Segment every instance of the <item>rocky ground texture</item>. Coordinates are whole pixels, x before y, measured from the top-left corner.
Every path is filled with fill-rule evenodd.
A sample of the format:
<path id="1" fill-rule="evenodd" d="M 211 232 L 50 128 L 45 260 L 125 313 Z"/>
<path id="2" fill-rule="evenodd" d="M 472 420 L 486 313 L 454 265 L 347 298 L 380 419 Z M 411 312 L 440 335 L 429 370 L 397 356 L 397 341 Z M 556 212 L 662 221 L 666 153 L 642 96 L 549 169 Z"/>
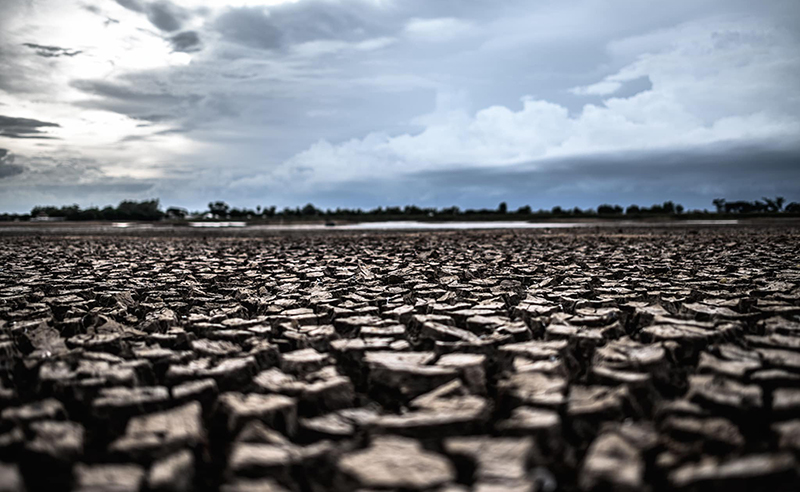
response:
<path id="1" fill-rule="evenodd" d="M 573 231 L 312 234 L 258 238 L 0 237 L 0 490 L 163 491 L 208 490 L 237 491 L 523 491 L 800 490 L 800 229 L 734 227 L 730 228 Z"/>

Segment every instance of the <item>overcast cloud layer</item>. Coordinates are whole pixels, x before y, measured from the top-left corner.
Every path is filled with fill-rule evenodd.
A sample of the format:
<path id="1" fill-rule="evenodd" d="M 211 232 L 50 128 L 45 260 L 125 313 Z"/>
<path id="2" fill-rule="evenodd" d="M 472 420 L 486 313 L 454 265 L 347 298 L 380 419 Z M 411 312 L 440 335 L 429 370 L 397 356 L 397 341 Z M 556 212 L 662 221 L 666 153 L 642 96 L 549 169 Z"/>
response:
<path id="1" fill-rule="evenodd" d="M 406 205 L 485 207 L 506 199 L 511 207 L 594 206 L 602 202 L 651 204 L 672 198 L 691 208 L 711 208 L 712 198 L 750 199 L 779 194 L 800 202 L 800 4 L 796 0 L 643 2 L 636 0 L 560 1 L 402 0 L 110 0 L 94 2 L 64 0 L 4 0 L 0 5 L 0 211 L 26 211 L 38 204 L 103 205 L 125 199 L 161 198 L 164 203 L 198 209 L 219 198 L 238 206 L 314 204 L 325 207 Z"/>

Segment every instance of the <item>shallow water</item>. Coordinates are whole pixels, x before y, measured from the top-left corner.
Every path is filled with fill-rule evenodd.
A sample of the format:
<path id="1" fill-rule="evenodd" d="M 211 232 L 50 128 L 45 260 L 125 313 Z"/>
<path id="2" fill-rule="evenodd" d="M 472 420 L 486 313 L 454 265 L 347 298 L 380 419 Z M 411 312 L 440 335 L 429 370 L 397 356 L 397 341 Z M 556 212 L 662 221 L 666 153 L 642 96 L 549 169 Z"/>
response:
<path id="1" fill-rule="evenodd" d="M 522 229 L 615 228 L 624 227 L 631 228 L 699 226 L 722 226 L 740 224 L 739 220 L 700 220 L 644 222 L 640 221 L 611 221 L 567 222 L 486 221 L 423 222 L 419 221 L 397 221 L 350 223 L 327 226 L 321 223 L 311 224 L 261 224 L 249 225 L 243 221 L 189 222 L 188 226 L 193 229 L 230 229 L 244 231 L 312 231 L 361 230 L 365 231 L 408 230 L 475 230 Z M 56 224 L 28 223 L 17 223 L 0 226 L 0 233 L 6 234 L 25 233 L 31 234 L 46 233 L 50 234 L 131 232 L 145 230 L 151 230 L 155 232 L 186 231 L 186 227 L 169 224 L 126 222 L 103 223 L 60 222 Z"/>
<path id="2" fill-rule="evenodd" d="M 432 222 L 409 221 L 369 222 L 328 226 L 321 224 L 262 225 L 249 226 L 248 229 L 281 230 L 438 230 L 470 230 L 493 229 L 553 229 L 599 227 L 644 227 L 684 225 L 732 225 L 737 224 L 738 220 L 699 220 L 695 221 L 667 222 L 610 221 L 606 222 L 537 222 L 515 221 L 476 221 Z"/>
<path id="3" fill-rule="evenodd" d="M 536 223 L 520 221 L 497 221 L 475 222 L 466 221 L 458 222 L 431 222 L 409 221 L 389 221 L 385 222 L 372 222 L 354 223 L 329 226 L 322 224 L 265 225 L 258 225 L 250 226 L 250 229 L 283 230 L 467 230 L 490 229 L 528 229 L 585 227 L 592 225 L 585 223 Z"/>

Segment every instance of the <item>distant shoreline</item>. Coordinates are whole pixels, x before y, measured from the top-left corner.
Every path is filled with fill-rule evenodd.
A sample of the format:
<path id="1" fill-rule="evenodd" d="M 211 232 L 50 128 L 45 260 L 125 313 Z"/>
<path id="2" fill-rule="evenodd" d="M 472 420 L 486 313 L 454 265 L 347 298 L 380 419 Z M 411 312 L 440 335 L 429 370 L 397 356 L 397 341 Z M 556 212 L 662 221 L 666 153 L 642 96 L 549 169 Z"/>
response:
<path id="1" fill-rule="evenodd" d="M 331 229 L 344 226 L 379 224 L 408 223 L 431 225 L 492 223 L 550 225 L 557 227 L 574 226 L 655 225 L 683 224 L 690 225 L 722 225 L 767 223 L 782 224 L 800 223 L 800 216 L 753 216 L 729 214 L 711 214 L 695 216 L 617 217 L 552 217 L 523 218 L 509 213 L 507 217 L 499 217 L 459 218 L 455 220 L 449 220 L 442 218 L 400 218 L 394 219 L 374 218 L 365 218 L 361 220 L 347 219 L 335 219 L 263 220 L 209 219 L 187 220 L 129 221 L 100 220 L 86 221 L 75 220 L 55 221 L 0 221 L 0 228 L 16 227 L 35 228 L 68 228 L 102 226 L 123 228 L 149 226 L 153 228 L 185 228 L 193 227 L 202 228 L 206 224 L 208 228 L 217 227 L 249 227 L 316 226 L 324 226 Z"/>

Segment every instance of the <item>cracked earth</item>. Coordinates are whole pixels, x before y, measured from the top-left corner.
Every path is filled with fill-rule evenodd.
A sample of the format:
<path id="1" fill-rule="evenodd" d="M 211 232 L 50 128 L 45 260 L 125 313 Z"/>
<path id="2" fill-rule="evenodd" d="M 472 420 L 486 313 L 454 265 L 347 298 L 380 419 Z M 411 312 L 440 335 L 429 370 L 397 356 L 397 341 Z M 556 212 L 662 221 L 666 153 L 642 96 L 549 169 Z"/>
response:
<path id="1" fill-rule="evenodd" d="M 797 490 L 800 449 L 800 229 L 785 227 L 621 230 L 299 234 L 256 238 L 194 237 L 0 237 L 0 490 L 227 491 L 538 491 Z"/>

